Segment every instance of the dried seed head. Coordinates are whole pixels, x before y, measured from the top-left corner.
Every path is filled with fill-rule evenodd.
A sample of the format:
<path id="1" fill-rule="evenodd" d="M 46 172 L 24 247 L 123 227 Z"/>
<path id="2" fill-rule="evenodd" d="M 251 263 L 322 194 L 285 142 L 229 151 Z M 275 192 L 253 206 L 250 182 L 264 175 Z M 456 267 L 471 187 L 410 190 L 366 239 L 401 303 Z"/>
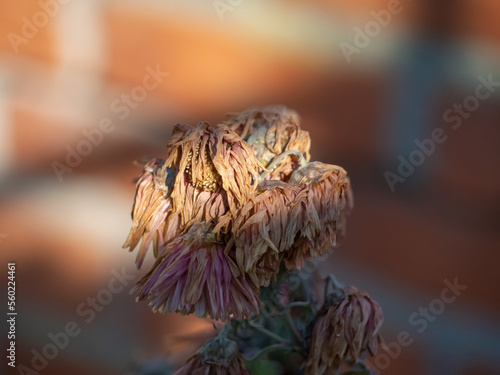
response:
<path id="1" fill-rule="evenodd" d="M 346 296 L 344 300 L 326 309 L 318 318 L 315 324 L 309 350 L 309 356 L 306 362 L 306 375 L 320 375 L 334 373 L 344 359 L 351 358 L 355 363 L 367 349 L 372 355 L 376 353 L 382 339 L 378 333 L 383 321 L 383 314 L 379 304 L 370 297 L 366 292 L 360 291 L 354 287 L 345 288 Z"/>
<path id="2" fill-rule="evenodd" d="M 189 151 L 187 160 L 187 164 L 184 171 L 188 174 L 191 185 L 204 191 L 215 192 L 219 190 L 221 186 L 221 177 L 215 168 L 210 156 L 210 151 L 208 145 L 205 145 L 204 151 L 200 153 L 200 148 L 201 142 L 199 142 L 193 159 L 193 152 Z M 193 163 L 201 163 L 203 167 L 201 174 L 198 178 L 193 178 L 192 167 Z"/>
<path id="3" fill-rule="evenodd" d="M 218 216 L 222 216 L 229 211 L 230 215 L 235 215 L 237 211 L 251 196 L 255 188 L 254 184 L 262 167 L 257 160 L 251 148 L 234 132 L 224 125 L 210 126 L 206 123 L 201 123 L 193 128 L 183 125 L 177 125 L 174 129 L 172 139 L 168 144 L 169 156 L 164 164 L 176 172 L 175 188 L 172 193 L 173 211 L 181 213 L 183 226 L 190 222 L 197 216 L 192 212 L 194 199 L 189 203 L 188 198 L 195 199 L 205 193 L 210 193 L 219 196 L 219 199 L 205 195 L 205 201 L 217 202 Z M 202 219 L 208 221 L 212 207 L 204 208 L 205 215 Z M 190 192 L 188 187 L 195 188 L 196 192 Z M 225 206 L 221 213 L 221 205 Z"/>

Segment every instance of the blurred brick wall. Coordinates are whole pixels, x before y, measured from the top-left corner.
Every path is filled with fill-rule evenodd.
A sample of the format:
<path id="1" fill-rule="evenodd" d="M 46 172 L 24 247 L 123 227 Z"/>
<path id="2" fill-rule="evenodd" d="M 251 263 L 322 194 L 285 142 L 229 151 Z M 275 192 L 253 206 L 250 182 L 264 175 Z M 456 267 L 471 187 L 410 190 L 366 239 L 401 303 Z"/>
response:
<path id="1" fill-rule="evenodd" d="M 357 201 L 342 252 L 349 259 L 387 275 L 395 284 L 402 283 L 432 295 L 445 277 L 462 276 L 473 284 L 474 291 L 459 303 L 499 313 L 500 306 L 491 287 L 497 269 L 499 237 L 492 221 L 498 224 L 498 151 L 498 101 L 485 104 L 467 123 L 468 129 L 457 131 L 436 156 L 438 168 L 431 176 L 429 190 L 410 197 L 389 194 L 378 168 L 376 140 L 381 131 L 380 110 L 386 90 L 383 73 L 350 71 L 324 46 L 337 47 L 314 42 L 314 26 L 331 23 L 332 15 L 359 23 L 373 8 L 382 9 L 387 2 L 310 1 L 304 11 L 317 10 L 302 23 L 292 16 L 281 22 L 290 28 L 281 34 L 270 25 L 265 31 L 247 2 L 221 22 L 210 3 L 200 11 L 191 11 L 186 7 L 152 1 L 87 1 L 62 3 L 54 16 L 15 52 L 8 38 L 9 33 L 22 34 L 23 18 L 30 20 L 42 9 L 37 1 L 0 2 L 0 144 L 0 171 L 19 182 L 1 201 L 10 201 L 0 216 L 0 229 L 10 235 L 3 245 L 16 250 L 21 259 L 58 259 L 55 266 L 30 270 L 34 289 L 25 288 L 23 293 L 39 294 L 55 305 L 63 304 L 68 310 L 98 287 L 110 265 L 131 263 L 133 256 L 119 251 L 126 232 L 134 188 L 131 182 L 139 170 L 130 162 L 143 155 L 164 156 L 165 137 L 175 122 L 220 121 L 224 113 L 259 105 L 283 103 L 298 110 L 313 139 L 313 157 L 345 166 L 352 175 Z M 95 128 L 103 117 L 110 115 L 110 103 L 142 83 L 147 67 L 159 67 L 170 74 L 125 121 L 117 121 L 117 129 L 71 174 L 66 174 L 64 184 L 58 184 L 50 163 L 64 160 L 67 146 L 74 146 L 83 138 L 81 130 Z M 457 16 L 459 33 L 497 44 L 500 39 L 499 4 L 495 1 L 481 0 L 465 5 Z M 150 349 L 157 344 L 159 355 L 172 346 L 172 338 L 158 333 L 178 326 L 178 333 L 194 322 L 175 316 L 165 321 L 149 313 L 145 305 L 138 306 L 131 314 L 151 340 Z M 47 198 L 37 178 L 48 181 L 56 197 L 68 190 L 76 192 L 68 200 L 72 206 L 21 202 L 24 193 L 35 200 Z M 387 373 L 407 372 L 419 359 L 417 350 L 406 352 Z M 463 93 L 448 92 L 436 108 L 435 126 L 440 126 L 440 115 L 452 102 L 463 98 Z M 81 199 L 77 194 L 91 194 L 78 188 L 84 181 L 100 193 L 99 199 Z M 420 22 L 417 5 L 398 20 L 397 24 Z M 97 218 L 91 214 L 113 201 L 114 216 Z M 59 227 L 50 227 L 44 212 L 51 206 L 62 219 L 54 221 Z M 283 35 L 293 31 L 302 38 L 286 45 Z M 285 14 L 290 10 L 289 2 L 282 1 L 272 5 Z M 81 228 L 81 223 L 95 220 L 99 225 Z M 117 226 L 113 236 L 107 237 L 111 221 Z M 252 15 L 247 23 L 240 22 L 246 13 Z M 89 216 L 72 221 L 82 211 Z M 25 357 L 29 359 L 29 348 L 25 348 Z M 341 35 L 352 35 L 350 28 Z"/>

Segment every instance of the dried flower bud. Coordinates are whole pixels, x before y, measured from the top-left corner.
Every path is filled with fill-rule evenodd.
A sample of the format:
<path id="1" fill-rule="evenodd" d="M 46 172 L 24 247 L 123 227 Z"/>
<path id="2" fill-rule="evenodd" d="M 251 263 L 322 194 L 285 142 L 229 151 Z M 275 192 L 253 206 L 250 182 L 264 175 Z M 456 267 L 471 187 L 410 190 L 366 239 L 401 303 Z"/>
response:
<path id="1" fill-rule="evenodd" d="M 373 356 L 382 340 L 378 333 L 383 321 L 383 314 L 380 306 L 365 291 L 360 291 L 354 287 L 345 288 L 346 298 L 342 301 L 328 308 L 317 320 L 314 327 L 309 352 L 309 356 L 306 362 L 306 374 L 322 375 L 332 373 L 338 368 L 343 360 L 350 357 L 355 363 L 365 350 L 369 350 Z"/>
<path id="2" fill-rule="evenodd" d="M 255 196 L 243 206 L 233 224 L 232 231 L 236 250 L 236 258 L 238 265 L 243 273 L 257 273 L 261 285 L 267 286 L 278 270 L 284 251 L 290 248 L 294 240 L 296 233 L 289 233 L 289 207 L 300 189 L 283 182 L 275 180 L 267 180 L 258 185 Z"/>
<path id="3" fill-rule="evenodd" d="M 224 254 L 225 245 L 215 239 L 212 226 L 202 222 L 192 226 L 187 233 L 168 243 L 152 268 L 137 284 L 133 291 L 139 291 L 137 300 L 149 299 L 152 310 L 164 313 L 177 312 L 184 314 L 196 313 L 200 318 L 208 316 L 218 320 L 229 321 L 231 316 L 240 319 L 258 313 L 258 301 L 259 286 L 251 283 L 252 277 L 243 278 L 233 258 L 234 254 Z"/>
<path id="4" fill-rule="evenodd" d="M 177 125 L 174 129 L 172 138 L 168 145 L 169 156 L 164 165 L 176 171 L 175 188 L 171 195 L 173 202 L 173 211 L 181 214 L 182 224 L 187 226 L 200 219 L 210 222 L 215 217 L 223 216 L 227 211 L 234 215 L 238 209 L 250 198 L 254 190 L 253 182 L 257 180 L 259 170 L 263 168 L 257 160 L 253 151 L 236 133 L 223 124 L 212 127 L 204 122 L 193 128 L 183 125 Z M 197 216 L 194 209 L 204 213 L 201 217 L 193 221 Z M 197 198 L 199 202 L 194 203 Z"/>
<path id="5" fill-rule="evenodd" d="M 164 164 L 164 160 L 160 159 L 153 159 L 145 165 L 144 170 L 138 180 L 136 194 L 132 212 L 133 223 L 127 239 L 123 246 L 133 251 L 142 238 L 142 242 L 136 260 L 136 264 L 140 269 L 149 247 L 152 241 L 155 257 L 158 256 L 158 250 L 166 243 L 180 234 L 180 225 L 178 216 L 169 214 L 172 203 L 170 196 L 173 186 L 173 171 L 167 168 L 163 170 Z"/>
<path id="6" fill-rule="evenodd" d="M 353 204 L 350 182 L 346 172 L 342 167 L 317 162 L 313 162 L 295 171 L 290 178 L 289 183 L 302 188 L 291 207 L 290 214 L 295 220 L 290 219 L 288 233 L 298 232 L 299 234 L 290 250 L 285 256 L 285 261 L 288 267 L 301 269 L 307 257 L 320 255 L 329 248 L 336 245 L 337 236 L 344 233 L 346 216 Z"/>
<path id="7" fill-rule="evenodd" d="M 243 358 L 238 349 L 236 342 L 220 335 L 218 337 L 208 340 L 202 348 L 192 357 L 188 360 L 186 364 L 177 371 L 174 375 L 251 375 L 245 367 Z"/>
<path id="8" fill-rule="evenodd" d="M 229 126 L 248 142 L 255 152 L 258 160 L 265 166 L 269 165 L 275 157 L 288 150 L 295 150 L 305 155 L 308 162 L 310 158 L 309 152 L 311 143 L 309 133 L 300 129 L 300 118 L 296 112 L 283 106 L 271 106 L 258 109 L 254 109 L 243 112 L 239 114 L 232 114 L 228 115 L 229 119 L 223 122 Z"/>

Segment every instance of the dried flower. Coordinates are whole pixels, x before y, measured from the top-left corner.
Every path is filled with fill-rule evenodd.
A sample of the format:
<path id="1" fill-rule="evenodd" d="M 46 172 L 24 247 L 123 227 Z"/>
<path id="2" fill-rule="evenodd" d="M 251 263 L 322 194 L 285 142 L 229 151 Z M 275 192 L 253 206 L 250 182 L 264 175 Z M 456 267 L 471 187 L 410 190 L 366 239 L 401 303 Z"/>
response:
<path id="1" fill-rule="evenodd" d="M 177 184 L 176 189 L 183 190 L 183 205 L 178 208 L 180 211 L 180 215 L 185 218 L 181 227 L 188 229 L 194 224 L 204 221 L 210 223 L 218 223 L 220 224 L 218 228 L 227 227 L 231 218 L 230 212 L 228 212 L 228 207 L 227 194 L 224 192 L 214 192 L 202 190 L 193 186 L 187 182 L 184 186 L 178 185 Z"/>
<path id="2" fill-rule="evenodd" d="M 152 310 L 164 313 L 177 312 L 184 314 L 196 313 L 199 318 L 208 316 L 218 320 L 229 321 L 231 316 L 240 319 L 258 313 L 258 301 L 259 287 L 250 281 L 256 277 L 243 277 L 238 268 L 233 258 L 234 254 L 224 254 L 225 245 L 216 239 L 212 225 L 202 222 L 193 225 L 188 232 L 167 244 L 151 270 L 136 285 L 133 291 L 139 291 L 137 300 L 149 299 Z"/>
<path id="3" fill-rule="evenodd" d="M 145 165 L 144 170 L 138 180 L 135 199 L 132 211 L 133 224 L 123 247 L 128 248 L 133 251 L 142 238 L 142 242 L 137 255 L 136 264 L 140 269 L 149 247 L 153 241 L 154 257 L 158 257 L 158 250 L 166 243 L 180 234 L 180 229 L 179 216 L 170 214 L 172 202 L 170 197 L 173 187 L 173 170 L 164 167 L 164 160 L 160 159 L 153 159 Z"/>
<path id="4" fill-rule="evenodd" d="M 260 285 L 267 286 L 278 270 L 284 251 L 290 248 L 297 232 L 288 232 L 292 226 L 288 225 L 289 217 L 289 206 L 294 200 L 300 189 L 283 182 L 275 180 L 268 180 L 258 185 L 255 197 L 243 206 L 233 224 L 232 231 L 234 240 L 237 263 L 243 273 L 257 273 Z"/>
<path id="5" fill-rule="evenodd" d="M 177 371 L 174 375 L 250 375 L 250 373 L 245 367 L 243 358 L 238 349 L 236 342 L 227 338 L 224 334 L 220 334 L 216 338 L 208 340 L 202 348 L 193 356 L 188 360 L 186 364 Z"/>
<path id="6" fill-rule="evenodd" d="M 182 220 L 182 225 L 188 226 L 198 221 L 203 220 L 210 222 L 228 213 L 232 216 L 250 198 L 254 190 L 254 184 L 262 167 L 257 160 L 253 151 L 236 133 L 224 125 L 218 125 L 212 128 L 206 121 L 193 128 L 185 125 L 177 125 L 174 129 L 171 140 L 168 145 L 169 156 L 165 162 L 165 166 L 173 169 L 176 173 L 175 188 L 171 195 L 173 202 L 173 211 L 180 213 Z"/>
<path id="7" fill-rule="evenodd" d="M 240 135 L 254 150 L 258 159 L 264 166 L 268 166 L 274 158 L 286 151 L 291 150 L 296 150 L 303 154 L 309 162 L 310 157 L 309 153 L 311 142 L 308 132 L 300 129 L 300 118 L 296 112 L 283 106 L 270 106 L 264 108 L 248 110 L 239 114 L 232 114 L 228 115 L 229 119 L 223 122 Z"/>
<path id="8" fill-rule="evenodd" d="M 317 320 L 314 327 L 312 339 L 310 345 L 309 356 L 306 362 L 306 374 L 322 375 L 335 371 L 340 365 L 343 360 L 350 357 L 355 363 L 366 349 L 373 355 L 377 350 L 382 340 L 378 333 L 383 321 L 383 314 L 379 304 L 375 301 L 364 291 L 360 291 L 354 287 L 345 287 L 346 298 L 332 306 L 327 308 Z"/>
<path id="9" fill-rule="evenodd" d="M 337 235 L 344 235 L 346 216 L 353 204 L 352 193 L 349 179 L 345 170 L 338 166 L 316 162 L 312 162 L 294 172 L 290 178 L 289 183 L 302 188 L 291 207 L 290 214 L 294 219 L 289 221 L 288 233 L 298 233 L 299 235 L 285 256 L 285 262 L 289 268 L 302 269 L 306 257 L 321 255 L 328 248 L 336 245 Z"/>

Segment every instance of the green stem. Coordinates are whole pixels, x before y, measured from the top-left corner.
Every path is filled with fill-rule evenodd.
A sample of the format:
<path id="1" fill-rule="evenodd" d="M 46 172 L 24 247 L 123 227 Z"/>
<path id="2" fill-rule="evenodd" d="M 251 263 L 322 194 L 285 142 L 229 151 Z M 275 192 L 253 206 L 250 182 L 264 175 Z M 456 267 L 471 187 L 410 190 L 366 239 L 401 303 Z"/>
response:
<path id="1" fill-rule="evenodd" d="M 312 309 L 311 303 L 307 301 L 294 301 L 296 302 L 292 302 L 287 305 L 286 308 L 297 307 L 311 307 Z"/>
<path id="2" fill-rule="evenodd" d="M 299 151 L 293 150 L 289 150 L 284 152 L 274 159 L 272 163 L 267 167 L 268 171 L 262 173 L 259 178 L 259 181 L 263 181 L 273 170 L 277 168 L 280 163 L 287 157 L 293 155 L 297 157 L 300 163 L 300 167 L 305 167 L 303 166 L 307 165 L 307 161 L 304 157 Z"/>
<path id="3" fill-rule="evenodd" d="M 283 344 L 289 344 L 289 342 L 282 337 L 268 330 L 262 326 L 261 326 L 249 321 L 248 323 L 251 327 L 269 337 Z"/>
<path id="4" fill-rule="evenodd" d="M 255 359 L 259 357 L 264 354 L 277 350 L 282 350 L 291 351 L 294 349 L 284 344 L 275 344 L 266 347 L 262 349 L 253 356 L 249 358 L 246 358 L 246 360 L 250 361 Z"/>
<path id="5" fill-rule="evenodd" d="M 304 340 L 302 336 L 297 329 L 290 314 L 290 309 L 286 309 L 283 313 L 285 322 L 289 327 L 293 334 L 298 344 L 299 343 L 303 347 L 305 343 Z"/>
<path id="6" fill-rule="evenodd" d="M 227 324 L 219 331 L 218 336 L 221 337 L 227 337 L 228 333 L 229 335 L 233 329 L 233 326 L 231 324 Z"/>

